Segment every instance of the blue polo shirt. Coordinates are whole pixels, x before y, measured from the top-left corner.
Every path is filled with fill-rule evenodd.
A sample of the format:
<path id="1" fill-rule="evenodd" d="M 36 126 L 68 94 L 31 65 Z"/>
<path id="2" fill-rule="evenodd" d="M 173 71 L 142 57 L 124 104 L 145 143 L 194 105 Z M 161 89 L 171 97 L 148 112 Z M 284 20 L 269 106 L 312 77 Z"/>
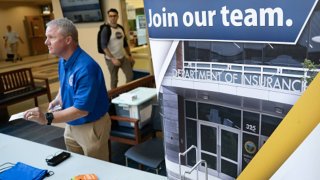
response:
<path id="1" fill-rule="evenodd" d="M 99 65 L 84 51 L 79 47 L 78 47 L 71 57 L 67 61 L 60 57 L 59 64 L 59 70 L 60 90 L 62 101 L 62 110 L 73 106 L 74 107 L 81 110 L 88 111 L 89 113 L 87 116 L 68 122 L 68 124 L 73 125 L 79 125 L 95 121 L 99 119 L 108 112 L 109 108 L 109 100 L 107 92 L 103 74 L 101 69 Z"/>

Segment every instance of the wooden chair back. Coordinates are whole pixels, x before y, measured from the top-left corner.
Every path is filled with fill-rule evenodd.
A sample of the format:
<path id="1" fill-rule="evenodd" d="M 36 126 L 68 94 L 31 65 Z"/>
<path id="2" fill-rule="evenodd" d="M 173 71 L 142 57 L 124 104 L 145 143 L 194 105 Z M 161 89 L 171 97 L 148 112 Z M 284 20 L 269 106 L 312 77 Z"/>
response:
<path id="1" fill-rule="evenodd" d="M 0 73 L 0 93 L 4 93 L 20 89 L 28 87 L 35 88 L 34 80 L 33 77 L 32 73 L 31 68 L 22 68 L 24 69 L 20 69 L 7 72 Z"/>

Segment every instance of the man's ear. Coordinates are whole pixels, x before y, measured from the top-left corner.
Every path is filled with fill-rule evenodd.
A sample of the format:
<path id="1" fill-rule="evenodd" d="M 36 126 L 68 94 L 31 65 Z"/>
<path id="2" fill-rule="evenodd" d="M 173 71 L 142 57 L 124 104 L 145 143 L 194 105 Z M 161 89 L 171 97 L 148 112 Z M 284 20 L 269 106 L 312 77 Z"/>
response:
<path id="1" fill-rule="evenodd" d="M 72 37 L 71 36 L 67 36 L 66 39 L 66 43 L 69 44 L 72 42 Z"/>

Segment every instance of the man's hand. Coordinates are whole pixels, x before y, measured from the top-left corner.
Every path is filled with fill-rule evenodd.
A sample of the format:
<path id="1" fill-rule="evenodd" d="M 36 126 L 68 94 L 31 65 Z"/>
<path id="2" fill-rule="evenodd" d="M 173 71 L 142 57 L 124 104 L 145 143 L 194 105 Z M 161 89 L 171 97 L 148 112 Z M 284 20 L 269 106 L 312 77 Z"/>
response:
<path id="1" fill-rule="evenodd" d="M 135 62 L 135 61 L 132 56 L 129 56 L 128 60 L 131 62 L 132 68 L 134 66 Z"/>
<path id="2" fill-rule="evenodd" d="M 49 103 L 48 110 L 50 113 L 56 106 L 60 106 L 61 108 L 61 104 L 59 100 L 55 99 Z"/>
<path id="3" fill-rule="evenodd" d="M 37 106 L 36 108 L 30 109 L 24 112 L 24 119 L 36 122 L 43 125 L 47 124 L 47 121 L 45 117 L 44 112 L 43 114 Z"/>
<path id="4" fill-rule="evenodd" d="M 111 60 L 114 66 L 120 66 L 121 64 L 121 63 L 118 59 L 114 58 L 111 58 Z"/>

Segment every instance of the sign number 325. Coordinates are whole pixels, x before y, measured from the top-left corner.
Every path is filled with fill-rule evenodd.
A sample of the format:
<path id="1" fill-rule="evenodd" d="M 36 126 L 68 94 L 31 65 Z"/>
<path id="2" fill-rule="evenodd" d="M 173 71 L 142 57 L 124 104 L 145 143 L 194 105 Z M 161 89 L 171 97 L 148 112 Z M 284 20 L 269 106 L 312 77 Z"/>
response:
<path id="1" fill-rule="evenodd" d="M 256 126 L 254 125 L 246 124 L 246 129 L 252 131 L 252 132 L 256 132 Z"/>

